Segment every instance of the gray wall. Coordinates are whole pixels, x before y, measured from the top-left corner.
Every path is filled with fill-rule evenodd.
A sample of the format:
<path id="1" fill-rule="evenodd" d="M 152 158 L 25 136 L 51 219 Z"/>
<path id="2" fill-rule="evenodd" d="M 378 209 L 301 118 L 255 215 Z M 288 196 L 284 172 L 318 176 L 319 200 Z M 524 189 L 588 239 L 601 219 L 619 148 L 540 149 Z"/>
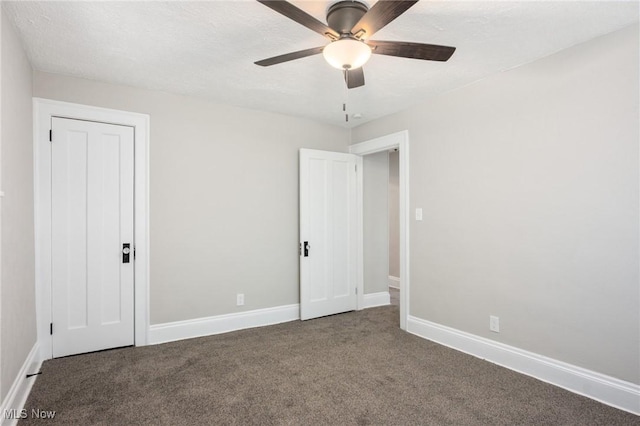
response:
<path id="1" fill-rule="evenodd" d="M 65 76 L 34 72 L 34 94 L 39 97 L 149 114 L 151 120 L 150 153 L 150 323 L 155 324 L 290 304 L 299 303 L 298 234 L 298 151 L 301 147 L 345 152 L 349 142 L 349 130 L 297 118 L 216 104 L 195 98 L 102 83 Z M 245 293 L 245 306 L 236 307 L 236 293 Z"/>
<path id="2" fill-rule="evenodd" d="M 388 261 L 389 257 L 388 222 L 388 152 L 375 153 L 363 157 L 363 229 L 364 251 L 363 255 L 364 269 L 364 294 L 388 291 Z"/>
<path id="3" fill-rule="evenodd" d="M 10 22 L 2 13 L 1 52 L 2 57 L 1 82 L 1 189 L 6 194 L 1 200 L 0 219 L 1 223 L 0 292 L 0 400 L 4 400 L 19 371 L 36 341 L 35 305 L 34 226 L 32 111 L 32 86 L 31 81 L 32 69 Z"/>
<path id="4" fill-rule="evenodd" d="M 389 276 L 400 278 L 400 234 L 399 207 L 400 203 L 399 198 L 399 154 L 396 150 L 389 152 L 389 167 L 388 198 L 389 207 L 388 210 L 389 234 Z"/>
<path id="5" fill-rule="evenodd" d="M 414 108 L 355 128 L 353 144 L 408 128 L 410 139 L 410 209 L 424 208 L 424 221 L 410 223 L 411 255 L 411 315 L 491 339 L 638 384 L 640 379 L 640 306 L 638 230 L 639 221 L 639 27 L 635 25 L 440 96 Z M 488 315 L 500 316 L 501 333 L 488 332 Z"/>

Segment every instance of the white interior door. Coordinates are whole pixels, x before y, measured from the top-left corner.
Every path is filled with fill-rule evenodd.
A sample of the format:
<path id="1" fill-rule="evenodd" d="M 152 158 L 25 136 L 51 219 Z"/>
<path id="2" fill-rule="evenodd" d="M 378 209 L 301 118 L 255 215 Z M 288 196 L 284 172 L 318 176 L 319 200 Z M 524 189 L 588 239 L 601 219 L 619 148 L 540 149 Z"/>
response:
<path id="1" fill-rule="evenodd" d="M 134 344 L 134 210 L 134 147 L 133 128 L 124 126 L 60 118 L 52 118 L 52 201 L 52 342 L 53 356 L 57 357 Z M 126 254 L 126 243 L 130 252 Z"/>
<path id="2" fill-rule="evenodd" d="M 303 320 L 354 310 L 357 306 L 357 193 L 356 168 L 358 156 L 350 154 L 313 150 L 300 149 L 300 236 L 301 242 L 300 265 L 300 277 L 301 316 Z"/>

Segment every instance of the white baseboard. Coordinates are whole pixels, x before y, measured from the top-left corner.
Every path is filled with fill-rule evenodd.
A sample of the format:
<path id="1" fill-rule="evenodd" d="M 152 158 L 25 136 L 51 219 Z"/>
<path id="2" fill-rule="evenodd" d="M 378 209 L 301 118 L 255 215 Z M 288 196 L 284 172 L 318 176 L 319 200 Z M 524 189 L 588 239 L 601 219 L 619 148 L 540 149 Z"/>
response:
<path id="1" fill-rule="evenodd" d="M 3 426 L 12 426 L 17 424 L 17 419 L 5 418 L 5 413 L 9 410 L 17 410 L 18 414 L 22 410 L 33 385 L 38 376 L 34 376 L 27 378 L 27 374 L 31 374 L 39 372 L 42 362 L 39 356 L 38 343 L 36 342 L 24 362 L 5 398 L 0 406 L 0 424 Z"/>
<path id="2" fill-rule="evenodd" d="M 640 385 L 635 384 L 569 364 L 517 348 L 411 316 L 409 316 L 407 331 L 420 337 L 430 340 L 546 382 L 617 408 L 640 415 Z"/>
<path id="3" fill-rule="evenodd" d="M 283 306 L 242 312 L 170 323 L 151 325 L 149 329 L 148 344 L 157 344 L 180 340 L 217 334 L 250 328 L 264 326 L 297 320 L 301 317 L 299 304 L 292 304 Z"/>
<path id="4" fill-rule="evenodd" d="M 363 308 L 369 308 L 388 305 L 390 304 L 390 295 L 388 291 L 384 292 L 380 292 L 376 293 L 364 294 L 364 304 Z"/>
<path id="5" fill-rule="evenodd" d="M 389 275 L 388 278 L 388 286 L 395 289 L 400 289 L 400 278 L 398 277 L 393 276 Z"/>

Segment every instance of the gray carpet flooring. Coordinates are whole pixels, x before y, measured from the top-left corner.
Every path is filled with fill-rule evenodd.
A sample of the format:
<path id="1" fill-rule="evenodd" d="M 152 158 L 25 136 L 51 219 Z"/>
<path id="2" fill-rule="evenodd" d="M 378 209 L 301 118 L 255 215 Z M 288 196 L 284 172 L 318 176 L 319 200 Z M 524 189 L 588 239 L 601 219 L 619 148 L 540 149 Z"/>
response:
<path id="1" fill-rule="evenodd" d="M 368 425 L 640 425 L 638 417 L 401 331 L 398 327 L 398 307 L 389 306 L 302 322 L 296 322 L 153 346 L 121 349 L 46 361 L 29 397 L 25 408 L 57 411 L 53 421 L 28 419 L 20 424 L 124 424 L 175 425 L 213 424 L 228 425 Z"/>

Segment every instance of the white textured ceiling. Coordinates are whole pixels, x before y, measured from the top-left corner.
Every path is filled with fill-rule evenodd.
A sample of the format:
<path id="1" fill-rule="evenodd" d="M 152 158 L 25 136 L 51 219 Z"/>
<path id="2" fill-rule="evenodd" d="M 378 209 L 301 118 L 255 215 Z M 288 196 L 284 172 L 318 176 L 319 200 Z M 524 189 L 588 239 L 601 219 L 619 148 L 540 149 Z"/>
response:
<path id="1" fill-rule="evenodd" d="M 342 104 L 346 94 L 341 72 L 330 67 L 320 55 L 264 68 L 253 64 L 255 60 L 326 44 L 326 39 L 253 0 L 238 1 L 108 2 L 3 2 L 4 11 L 17 28 L 34 67 L 39 70 L 200 97 L 227 104 L 299 116 L 345 126 Z M 409 41 L 456 46 L 457 50 L 449 62 L 441 63 L 374 55 L 364 67 L 366 86 L 348 91 L 348 104 L 351 113 L 362 113 L 362 119 L 349 121 L 351 126 L 407 108 L 434 95 L 535 60 L 571 46 L 638 22 L 639 1 L 614 2 L 610 1 L 467 1 L 423 0 L 376 34 L 371 39 Z M 326 10 L 331 1 L 292 1 L 324 23 Z"/>

